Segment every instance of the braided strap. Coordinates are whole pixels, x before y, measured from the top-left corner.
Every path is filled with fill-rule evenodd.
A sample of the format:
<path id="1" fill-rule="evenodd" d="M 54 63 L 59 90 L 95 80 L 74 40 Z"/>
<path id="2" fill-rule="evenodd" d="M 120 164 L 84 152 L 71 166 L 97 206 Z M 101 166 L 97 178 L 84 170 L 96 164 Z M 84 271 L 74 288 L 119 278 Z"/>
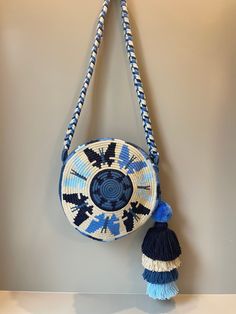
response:
<path id="1" fill-rule="evenodd" d="M 70 146 L 72 141 L 76 126 L 78 122 L 85 99 L 87 92 L 95 67 L 98 50 L 100 46 L 103 34 L 104 28 L 104 23 L 105 17 L 107 13 L 109 4 L 110 4 L 110 0 L 105 0 L 102 7 L 99 17 L 98 22 L 96 29 L 96 33 L 94 43 L 92 47 L 91 54 L 87 71 L 82 88 L 81 89 L 78 101 L 74 112 L 71 120 L 68 126 L 64 140 L 64 148 L 62 152 L 62 161 L 64 162 L 67 157 Z"/>
<path id="2" fill-rule="evenodd" d="M 122 21 L 124 32 L 124 36 L 126 44 L 126 48 L 128 55 L 134 85 L 138 99 L 147 144 L 149 149 L 149 153 L 152 160 L 157 165 L 159 160 L 159 155 L 156 144 L 154 138 L 148 111 L 146 100 L 142 83 L 135 53 L 132 34 L 129 21 L 129 17 L 126 0 L 120 0 L 121 6 L 122 17 Z M 94 43 L 92 47 L 90 59 L 88 68 L 76 107 L 71 120 L 68 126 L 64 140 L 64 148 L 62 154 L 62 161 L 64 162 L 68 155 L 68 153 L 73 137 L 75 130 L 85 99 L 87 92 L 94 70 L 96 62 L 98 52 L 101 42 L 103 35 L 104 29 L 104 25 L 105 17 L 107 13 L 109 4 L 110 4 L 111 0 L 104 0 L 104 2 L 99 16 Z"/>
<path id="3" fill-rule="evenodd" d="M 127 5 L 127 0 L 121 0 L 122 20 L 123 25 L 126 48 L 128 55 L 131 70 L 133 79 L 134 86 L 135 88 L 139 103 L 141 116 L 142 118 L 143 126 L 145 133 L 146 141 L 149 149 L 149 153 L 151 158 L 155 164 L 158 164 L 159 159 L 159 155 L 156 144 L 154 138 L 151 123 L 149 116 L 148 109 L 146 99 L 140 74 L 134 47 L 133 40 L 129 19 L 129 15 Z"/>

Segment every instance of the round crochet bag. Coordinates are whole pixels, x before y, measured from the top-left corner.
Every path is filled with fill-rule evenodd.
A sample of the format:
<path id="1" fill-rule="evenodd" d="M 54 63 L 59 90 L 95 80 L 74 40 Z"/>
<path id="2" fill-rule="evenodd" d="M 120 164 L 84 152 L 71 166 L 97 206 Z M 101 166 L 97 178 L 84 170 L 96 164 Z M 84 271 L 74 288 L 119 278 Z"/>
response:
<path id="1" fill-rule="evenodd" d="M 156 205 L 157 197 L 157 170 L 150 158 L 143 150 L 131 144 L 118 139 L 106 138 L 108 139 L 98 139 L 79 146 L 76 150 L 69 155 L 63 168 L 61 182 L 61 200 L 66 215 L 73 226 L 83 234 L 98 240 L 105 241 L 113 240 L 124 236 L 138 228 L 147 221 Z"/>
<path id="2" fill-rule="evenodd" d="M 147 145 L 149 149 L 149 154 L 137 146 L 119 139 L 111 138 L 105 138 L 93 140 L 78 146 L 72 153 L 68 153 L 75 130 L 85 99 L 95 66 L 98 51 L 104 31 L 104 20 L 111 0 L 105 0 L 98 21 L 95 39 L 92 49 L 88 68 L 76 107 L 66 133 L 62 155 L 63 166 L 61 171 L 59 192 L 63 209 L 69 221 L 79 232 L 88 237 L 104 242 L 113 240 L 123 237 L 136 230 L 141 226 L 155 213 L 156 217 L 156 223 L 163 224 L 164 233 L 168 232 L 166 221 L 171 217 L 170 207 L 160 199 L 160 188 L 158 174 L 158 166 L 159 156 L 153 134 L 142 83 L 136 58 L 130 26 L 126 0 L 120 0 L 122 21 L 127 52 L 135 88 L 139 104 Z M 143 264 L 149 262 L 153 258 L 149 252 L 150 248 L 146 244 L 147 252 L 143 247 Z M 172 259 L 174 251 L 172 247 L 167 247 L 171 252 L 170 256 L 161 256 L 164 263 Z M 155 226 L 156 235 L 160 235 L 160 226 Z M 147 234 L 144 242 L 150 243 L 151 237 Z M 168 246 L 170 246 L 172 240 L 167 240 Z M 148 265 L 147 271 L 151 271 L 152 267 Z M 162 245 L 158 247 L 163 253 Z M 150 245 L 155 248 L 155 242 Z M 173 260 L 179 257 L 174 255 Z M 156 210 L 161 206 L 161 211 Z"/>

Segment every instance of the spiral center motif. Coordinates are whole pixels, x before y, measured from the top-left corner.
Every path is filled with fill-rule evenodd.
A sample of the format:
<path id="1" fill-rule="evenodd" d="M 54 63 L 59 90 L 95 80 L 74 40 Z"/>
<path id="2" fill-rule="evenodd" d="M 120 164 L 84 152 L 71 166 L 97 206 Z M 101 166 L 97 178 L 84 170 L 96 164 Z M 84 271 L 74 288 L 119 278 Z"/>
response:
<path id="1" fill-rule="evenodd" d="M 91 182 L 90 187 L 90 194 L 91 198 L 96 205 L 100 208 L 106 211 L 115 211 L 120 209 L 127 205 L 131 197 L 133 192 L 133 188 L 132 183 L 129 177 L 120 171 L 112 169 L 107 169 L 98 172 L 94 177 Z"/>

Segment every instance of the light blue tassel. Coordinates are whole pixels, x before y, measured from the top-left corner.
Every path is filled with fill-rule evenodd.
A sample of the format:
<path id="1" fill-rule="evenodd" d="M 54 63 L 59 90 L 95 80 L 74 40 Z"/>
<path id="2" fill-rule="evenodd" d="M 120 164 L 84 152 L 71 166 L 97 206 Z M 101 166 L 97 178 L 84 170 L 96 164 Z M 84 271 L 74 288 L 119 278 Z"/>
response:
<path id="1" fill-rule="evenodd" d="M 150 297 L 154 299 L 164 300 L 168 300 L 177 295 L 179 291 L 174 281 L 170 283 L 166 284 L 155 284 L 147 283 L 147 287 L 146 294 Z"/>

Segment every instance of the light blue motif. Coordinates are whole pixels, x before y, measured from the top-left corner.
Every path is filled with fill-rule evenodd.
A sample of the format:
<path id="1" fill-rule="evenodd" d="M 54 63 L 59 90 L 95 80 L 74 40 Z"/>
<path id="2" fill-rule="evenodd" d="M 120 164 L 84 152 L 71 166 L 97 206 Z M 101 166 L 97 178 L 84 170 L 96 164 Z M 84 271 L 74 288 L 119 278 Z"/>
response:
<path id="1" fill-rule="evenodd" d="M 72 180 L 69 178 L 65 179 L 63 183 L 64 187 L 66 188 L 77 189 L 77 188 L 81 189 L 85 188 L 85 186 L 86 182 L 83 180 L 77 177 L 73 180 Z"/>
<path id="2" fill-rule="evenodd" d="M 118 162 L 120 169 L 124 169 L 123 168 L 127 169 L 127 174 L 132 174 L 135 172 L 137 172 L 146 167 L 147 167 L 147 164 L 143 161 L 135 161 L 135 156 L 130 155 L 130 152 L 128 147 L 125 143 L 122 147 L 119 157 L 119 161 Z"/>
<path id="3" fill-rule="evenodd" d="M 91 170 L 89 170 L 85 163 L 80 159 L 77 158 L 72 164 L 71 171 L 65 178 L 63 183 L 65 187 L 71 188 L 73 189 L 78 188 L 82 190 L 86 187 L 86 180 L 91 174 Z M 70 179 L 73 177 L 73 180 Z"/>
<path id="4" fill-rule="evenodd" d="M 119 220 L 114 213 L 111 217 L 107 216 L 103 213 L 104 214 L 97 215 L 92 221 L 86 230 L 86 232 L 90 233 L 90 234 L 95 232 L 100 229 L 101 229 L 101 233 L 106 233 L 107 231 L 107 229 L 115 236 L 119 235 L 120 232 L 119 227 Z"/>

